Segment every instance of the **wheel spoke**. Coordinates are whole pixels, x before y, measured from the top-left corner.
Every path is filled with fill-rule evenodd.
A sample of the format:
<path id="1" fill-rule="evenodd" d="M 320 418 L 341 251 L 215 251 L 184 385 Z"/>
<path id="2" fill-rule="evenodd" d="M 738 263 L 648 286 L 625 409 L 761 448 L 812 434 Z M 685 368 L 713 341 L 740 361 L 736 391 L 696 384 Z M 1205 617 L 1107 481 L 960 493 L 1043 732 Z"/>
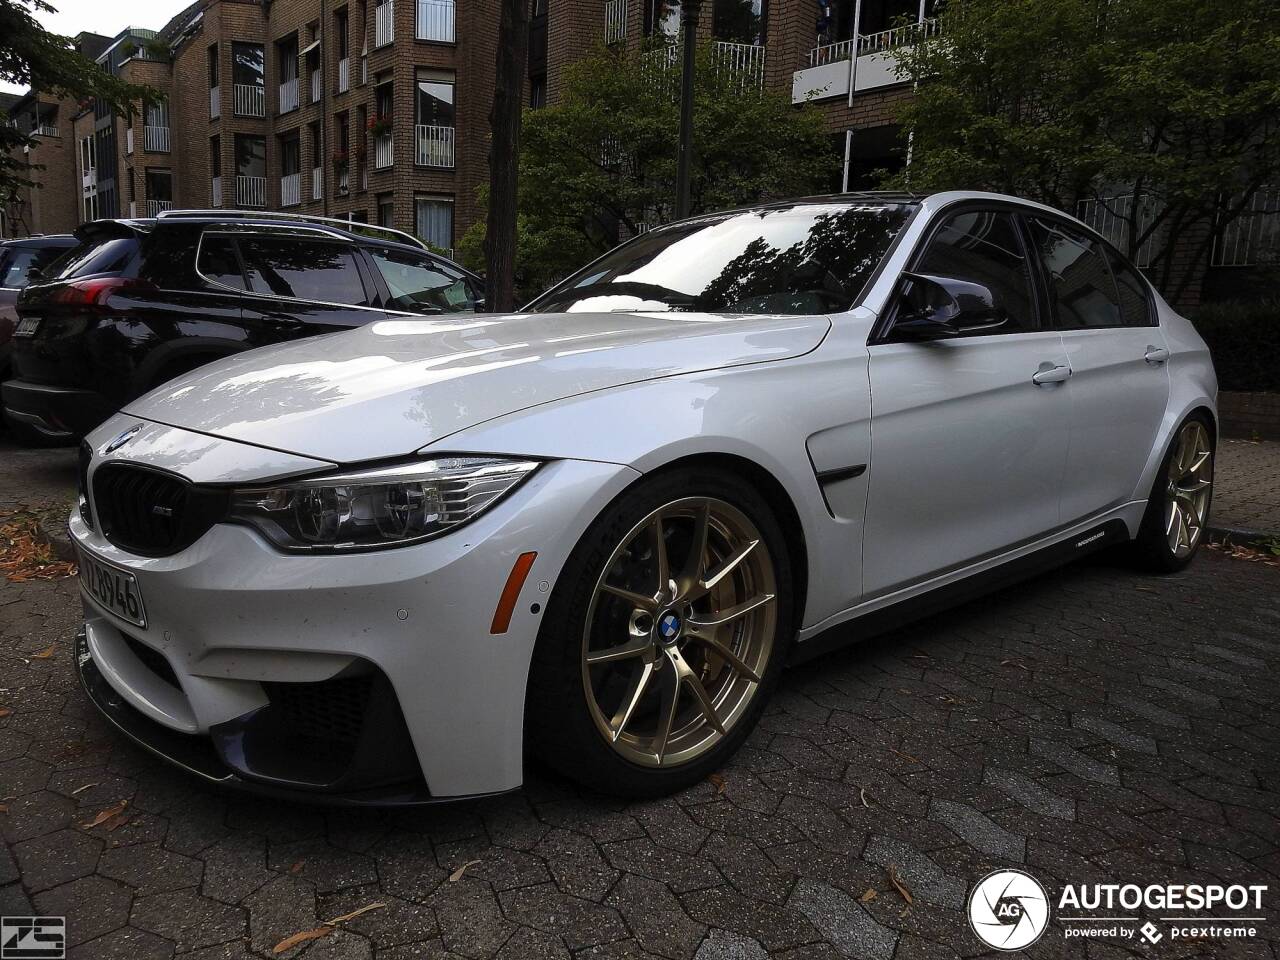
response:
<path id="1" fill-rule="evenodd" d="M 718 627 L 731 622 L 757 609 L 774 600 L 774 596 L 770 594 L 764 594 L 743 602 L 725 610 L 717 612 L 709 617 L 691 617 L 686 620 L 687 625 L 697 628 L 711 628 Z"/>
<path id="2" fill-rule="evenodd" d="M 659 764 L 661 764 L 665 756 L 678 709 L 681 684 L 675 669 L 662 672 L 670 680 L 662 688 L 659 708 L 653 743 L 653 751 Z"/>
<path id="3" fill-rule="evenodd" d="M 694 526 L 689 555 L 681 572 L 677 584 L 677 597 L 683 598 L 689 594 L 699 582 L 704 570 L 710 515 L 710 505 L 703 501 L 699 506 L 694 519 Z"/>
<path id="4" fill-rule="evenodd" d="M 726 731 L 716 713 L 715 708 L 704 686 L 677 649 L 671 648 L 667 653 L 676 670 L 678 684 L 687 686 L 698 702 L 705 719 L 717 732 L 723 735 Z"/>
<path id="5" fill-rule="evenodd" d="M 657 588 L 655 592 L 655 597 L 663 597 L 670 588 L 670 570 L 662 516 L 659 512 L 653 517 L 651 530 L 654 542 L 654 555 L 657 578 Z"/>
<path id="6" fill-rule="evenodd" d="M 1190 547 L 1190 537 L 1189 528 L 1184 510 L 1179 505 L 1178 510 L 1178 548 L 1185 546 Z"/>
<path id="7" fill-rule="evenodd" d="M 637 608 L 653 613 L 657 612 L 658 605 L 654 597 L 647 596 L 624 588 L 605 583 L 600 586 L 601 590 L 625 600 Z"/>
<path id="8" fill-rule="evenodd" d="M 594 651 L 588 651 L 586 655 L 587 664 L 594 666 L 620 661 L 641 656 L 652 648 L 652 644 L 647 637 L 640 640 L 621 645 Z"/>
<path id="9" fill-rule="evenodd" d="M 632 680 L 631 685 L 610 723 L 612 730 L 612 740 L 616 743 L 630 721 L 636 709 L 648 690 L 650 680 L 660 667 L 660 660 L 642 664 L 641 669 L 636 672 Z"/>
<path id="10" fill-rule="evenodd" d="M 709 648 L 732 666 L 734 670 L 747 679 L 755 683 L 760 683 L 761 679 L 729 646 L 713 635 L 700 633 L 690 635 L 691 639 Z"/>
<path id="11" fill-rule="evenodd" d="M 707 594 L 739 565 L 753 550 L 759 544 L 759 540 L 751 540 L 724 560 L 713 570 L 708 572 L 702 580 L 697 584 L 696 588 L 687 599 L 696 599 Z"/>

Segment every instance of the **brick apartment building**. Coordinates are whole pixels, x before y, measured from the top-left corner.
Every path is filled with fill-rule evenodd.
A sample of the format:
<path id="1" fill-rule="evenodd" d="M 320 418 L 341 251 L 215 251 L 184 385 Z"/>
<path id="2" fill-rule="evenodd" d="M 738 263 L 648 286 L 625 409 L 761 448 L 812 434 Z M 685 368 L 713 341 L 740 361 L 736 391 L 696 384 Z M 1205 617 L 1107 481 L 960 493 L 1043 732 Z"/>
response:
<path id="1" fill-rule="evenodd" d="M 149 84 L 165 95 L 128 122 L 94 105 L 28 94 L 10 107 L 10 116 L 38 138 L 28 157 L 42 189 L 21 191 L 2 213 L 4 235 L 65 231 L 92 217 L 151 215 L 168 207 L 257 207 L 376 222 L 407 230 L 449 250 L 478 214 L 476 188 L 487 181 L 488 117 L 492 100 L 498 9 L 495 0 L 198 0 L 156 31 L 131 26 L 112 38 L 83 33 L 75 39 L 81 51 L 127 81 Z M 846 127 L 861 131 L 850 140 L 850 186 L 859 186 L 870 169 L 902 162 L 892 122 L 892 104 L 905 93 L 891 71 L 892 22 L 902 14 L 929 15 L 919 0 L 864 0 L 857 71 L 849 70 L 853 0 L 705 0 L 699 34 L 713 37 L 734 68 L 801 101 L 821 86 L 817 101 L 832 128 L 832 188 L 844 183 Z M 680 5 L 666 0 L 533 0 L 527 101 L 533 108 L 558 100 L 568 66 L 603 43 L 639 45 L 654 34 L 676 35 Z M 848 97 L 849 75 L 855 75 L 856 95 Z"/>

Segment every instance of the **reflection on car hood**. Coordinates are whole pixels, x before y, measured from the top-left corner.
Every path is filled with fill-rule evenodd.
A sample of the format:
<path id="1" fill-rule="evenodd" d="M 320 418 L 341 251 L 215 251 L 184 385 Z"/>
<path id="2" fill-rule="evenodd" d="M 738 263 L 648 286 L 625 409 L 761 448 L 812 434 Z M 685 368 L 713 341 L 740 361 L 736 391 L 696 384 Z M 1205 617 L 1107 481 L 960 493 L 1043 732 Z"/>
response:
<path id="1" fill-rule="evenodd" d="M 127 412 L 150 420 L 311 457 L 347 463 L 409 453 L 462 429 L 528 407 L 633 382 L 720 367 L 782 359 L 806 353 L 818 346 L 831 324 L 826 317 L 771 316 L 737 317 L 689 313 L 617 314 L 568 313 L 564 314 L 462 315 L 449 318 L 386 320 L 345 332 L 257 350 L 217 362 L 171 382 L 126 406 Z"/>

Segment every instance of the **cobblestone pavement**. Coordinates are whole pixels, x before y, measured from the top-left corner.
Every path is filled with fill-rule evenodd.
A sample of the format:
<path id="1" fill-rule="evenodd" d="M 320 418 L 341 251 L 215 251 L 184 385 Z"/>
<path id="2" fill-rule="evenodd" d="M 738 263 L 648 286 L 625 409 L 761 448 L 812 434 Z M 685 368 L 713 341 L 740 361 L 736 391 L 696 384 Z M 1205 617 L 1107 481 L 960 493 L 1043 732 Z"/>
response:
<path id="1" fill-rule="evenodd" d="M 1030 957 L 1185 957 L 1280 958 L 1280 711 L 1274 694 L 1280 663 L 1280 570 L 1206 551 L 1188 571 L 1165 578 L 1138 575 L 1105 559 L 1087 561 L 788 672 L 758 729 L 719 779 L 658 802 L 624 803 L 583 793 L 536 769 L 524 791 L 504 797 L 419 811 L 334 811 L 225 795 L 197 785 L 109 732 L 74 683 L 70 655 L 78 608 L 74 582 L 0 583 L 0 821 L 0 914 L 66 915 L 72 957 L 269 957 L 283 939 L 374 902 L 386 905 L 279 954 L 285 958 L 538 957 L 856 958 L 894 960 L 981 955 L 963 908 L 968 889 L 994 867 L 1020 866 L 1055 892 L 1066 882 L 1269 884 L 1257 940 L 1106 944 L 1067 938 L 1057 917 Z M 90 827 L 125 799 L 124 813 Z"/>
<path id="2" fill-rule="evenodd" d="M 1215 526 L 1280 534 L 1280 441 L 1221 440 L 1219 444 L 1215 469 L 1217 480 L 1212 508 L 1212 521 Z"/>

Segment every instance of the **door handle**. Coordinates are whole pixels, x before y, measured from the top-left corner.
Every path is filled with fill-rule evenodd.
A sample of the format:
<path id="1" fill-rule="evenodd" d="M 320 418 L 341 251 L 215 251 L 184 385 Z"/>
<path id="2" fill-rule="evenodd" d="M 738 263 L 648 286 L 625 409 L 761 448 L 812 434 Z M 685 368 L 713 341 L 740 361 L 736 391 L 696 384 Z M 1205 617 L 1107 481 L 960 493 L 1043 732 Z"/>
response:
<path id="1" fill-rule="evenodd" d="M 1032 382 L 1037 385 L 1065 382 L 1072 374 L 1071 366 L 1061 365 L 1050 365 L 1046 363 L 1032 376 Z"/>
<path id="2" fill-rule="evenodd" d="M 1157 365 L 1166 362 L 1170 356 L 1169 350 L 1165 348 L 1153 346 L 1148 346 L 1144 355 L 1144 359 L 1148 364 Z"/>

